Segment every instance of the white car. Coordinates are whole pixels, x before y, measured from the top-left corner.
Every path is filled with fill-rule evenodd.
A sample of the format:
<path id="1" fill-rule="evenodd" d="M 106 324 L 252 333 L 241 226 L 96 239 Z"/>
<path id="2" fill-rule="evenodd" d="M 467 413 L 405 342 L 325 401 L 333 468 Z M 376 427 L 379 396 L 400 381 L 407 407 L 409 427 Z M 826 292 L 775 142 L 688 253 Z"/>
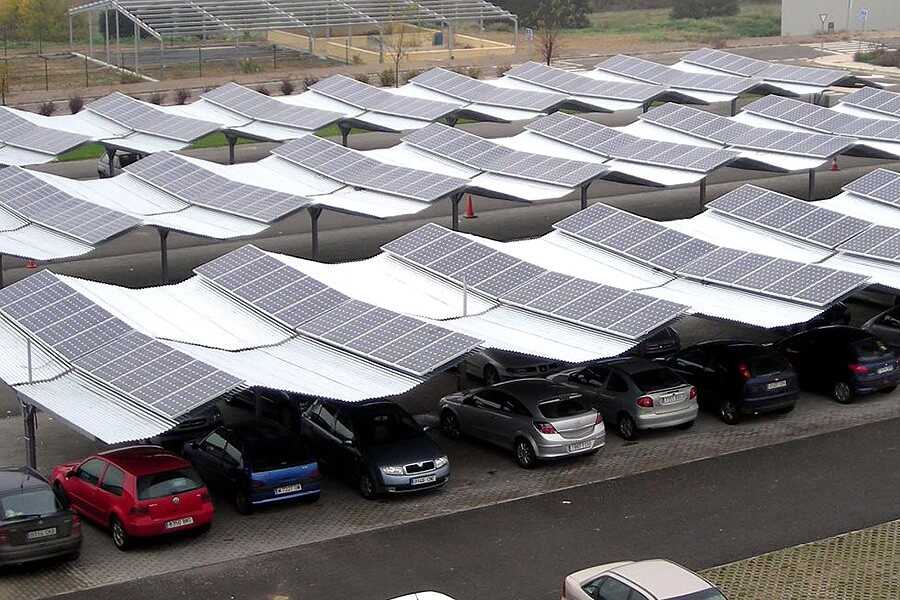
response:
<path id="1" fill-rule="evenodd" d="M 563 586 L 562 600 L 726 600 L 724 594 L 713 584 L 689 570 L 668 560 L 655 559 L 640 561 L 625 561 L 606 564 L 579 571 L 566 577 Z"/>
<path id="2" fill-rule="evenodd" d="M 406 595 L 392 599 L 390 600 L 455 600 L 447 595 L 432 591 L 425 591 L 412 594 Z"/>

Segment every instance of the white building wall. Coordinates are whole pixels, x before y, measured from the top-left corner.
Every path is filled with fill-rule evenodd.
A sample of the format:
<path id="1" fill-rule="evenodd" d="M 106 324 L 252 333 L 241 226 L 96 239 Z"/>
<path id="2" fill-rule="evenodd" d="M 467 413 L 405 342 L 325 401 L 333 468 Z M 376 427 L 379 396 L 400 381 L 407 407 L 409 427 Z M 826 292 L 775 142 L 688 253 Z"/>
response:
<path id="1" fill-rule="evenodd" d="M 861 9 L 868 9 L 869 13 L 865 29 L 869 31 L 900 31 L 900 0 L 782 0 L 782 20 L 781 31 L 782 35 L 812 35 L 822 31 L 822 25 L 819 17 L 820 13 L 828 13 L 827 22 L 834 22 L 834 31 L 862 31 L 863 25 L 858 17 Z"/>

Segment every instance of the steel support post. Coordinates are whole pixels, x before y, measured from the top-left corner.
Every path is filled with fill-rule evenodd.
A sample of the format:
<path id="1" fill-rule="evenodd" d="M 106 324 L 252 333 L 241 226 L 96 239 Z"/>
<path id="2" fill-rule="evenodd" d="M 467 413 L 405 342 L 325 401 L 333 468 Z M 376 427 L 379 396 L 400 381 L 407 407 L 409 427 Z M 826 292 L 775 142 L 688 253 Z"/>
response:
<path id="1" fill-rule="evenodd" d="M 341 135 L 342 140 L 342 144 L 344 147 L 348 147 L 348 136 L 350 135 L 352 127 L 344 124 L 339 124 L 339 128 Z"/>
<path id="2" fill-rule="evenodd" d="M 3 267 L 2 264 L 3 255 L 1 253 L 0 256 L 0 288 L 4 287 Z"/>
<path id="3" fill-rule="evenodd" d="M 139 52 L 140 31 L 137 23 L 135 21 L 134 26 L 134 69 L 135 73 L 139 73 L 140 65 Z"/>
<path id="4" fill-rule="evenodd" d="M 451 226 L 452 230 L 457 231 L 459 230 L 459 206 L 462 199 L 462 194 L 460 193 L 452 195 L 451 200 L 452 215 Z"/>
<path id="5" fill-rule="evenodd" d="M 116 46 L 116 52 L 117 66 L 122 67 L 122 61 L 120 29 L 119 20 L 119 15 L 118 10 L 114 11 L 115 17 Z"/>
<path id="6" fill-rule="evenodd" d="M 36 448 L 36 410 L 34 406 L 28 403 L 24 402 L 20 399 L 24 424 L 24 439 L 25 445 L 26 465 L 31 468 L 37 469 Z"/>
<path id="7" fill-rule="evenodd" d="M 226 139 L 228 143 L 229 160 L 229 164 L 231 165 L 235 164 L 235 148 L 237 141 L 236 136 L 232 135 L 226 134 Z"/>
<path id="8" fill-rule="evenodd" d="M 93 42 L 93 13 L 88 13 L 88 30 L 89 44 L 88 55 L 93 58 L 93 49 L 94 51 Z"/>
<path id="9" fill-rule="evenodd" d="M 164 285 L 168 284 L 168 264 L 167 241 L 167 237 L 169 233 L 169 230 L 161 227 L 158 229 L 160 240 L 161 275 L 161 284 Z"/>
<path id="10" fill-rule="evenodd" d="M 810 169 L 808 175 L 808 185 L 807 200 L 814 201 L 815 191 L 815 180 L 816 174 L 815 169 Z"/>
<path id="11" fill-rule="evenodd" d="M 311 221 L 311 251 L 313 259 L 318 259 L 319 255 L 319 221 L 322 211 L 322 207 L 318 206 L 310 206 L 308 209 Z"/>
<path id="12" fill-rule="evenodd" d="M 588 201 L 587 192 L 590 184 L 588 183 L 581 186 L 580 191 L 580 210 L 585 210 L 588 206 Z"/>
<path id="13" fill-rule="evenodd" d="M 699 184 L 699 206 L 701 213 L 706 205 L 707 197 L 707 178 L 702 178 Z"/>
<path id="14" fill-rule="evenodd" d="M 730 112 L 731 116 L 735 116 L 737 113 L 738 103 L 738 99 L 736 96 L 735 98 L 731 100 L 730 107 Z"/>
<path id="15" fill-rule="evenodd" d="M 111 64 L 110 47 L 109 15 L 109 11 L 104 9 L 104 26 L 105 32 L 104 32 L 106 60 L 107 64 Z"/>
<path id="16" fill-rule="evenodd" d="M 115 176 L 115 159 L 117 152 L 116 148 L 111 147 L 107 147 L 106 152 L 108 160 L 108 169 L 107 178 L 111 178 Z"/>

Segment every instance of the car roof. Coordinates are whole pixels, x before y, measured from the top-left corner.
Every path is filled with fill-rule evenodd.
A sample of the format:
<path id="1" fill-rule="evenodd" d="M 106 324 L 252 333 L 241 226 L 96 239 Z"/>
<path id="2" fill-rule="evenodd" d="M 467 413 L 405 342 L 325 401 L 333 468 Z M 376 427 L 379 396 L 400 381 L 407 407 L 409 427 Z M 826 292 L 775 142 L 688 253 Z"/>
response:
<path id="1" fill-rule="evenodd" d="M 606 366 L 618 369 L 630 374 L 642 372 L 650 370 L 666 369 L 667 367 L 659 363 L 651 361 L 647 359 L 639 357 L 621 357 L 597 362 L 590 366 Z"/>
<path id="2" fill-rule="evenodd" d="M 526 404 L 534 404 L 562 395 L 569 395 L 576 392 L 562 385 L 543 378 L 526 378 L 506 381 L 496 384 L 487 389 L 499 389 L 512 395 L 520 401 Z"/>
<path id="3" fill-rule="evenodd" d="M 852 341 L 873 337 L 875 337 L 867 331 L 857 327 L 845 325 L 827 325 L 829 326 L 816 327 L 797 334 L 792 338 L 801 338 L 819 332 L 831 332 L 840 333 L 846 339 Z"/>
<path id="4" fill-rule="evenodd" d="M 126 472 L 138 477 L 143 475 L 152 474 L 174 469 L 189 467 L 190 463 L 186 460 L 158 446 L 148 445 L 141 445 L 115 449 L 99 453 L 98 455 Z"/>
<path id="5" fill-rule="evenodd" d="M 670 561 L 661 559 L 653 559 L 634 562 L 615 567 L 609 571 L 636 584 L 647 591 L 660 600 L 671 599 L 704 590 L 711 589 L 711 585 L 701 577 L 679 565 Z"/>
<path id="6" fill-rule="evenodd" d="M 48 482 L 36 471 L 28 467 L 19 467 L 11 466 L 9 467 L 0 467 L 0 492 L 19 489 L 28 489 L 43 488 L 48 486 Z"/>
<path id="7" fill-rule="evenodd" d="M 694 345 L 697 347 L 705 348 L 724 349 L 742 347 L 762 347 L 762 344 L 752 342 L 738 339 L 719 339 L 715 340 L 702 341 Z"/>

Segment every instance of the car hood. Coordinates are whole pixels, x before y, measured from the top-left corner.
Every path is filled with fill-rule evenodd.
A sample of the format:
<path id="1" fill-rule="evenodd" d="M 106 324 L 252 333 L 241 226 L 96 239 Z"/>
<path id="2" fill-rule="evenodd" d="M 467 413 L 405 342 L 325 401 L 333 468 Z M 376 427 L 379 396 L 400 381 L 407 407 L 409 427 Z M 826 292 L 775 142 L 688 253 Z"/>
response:
<path id="1" fill-rule="evenodd" d="M 365 453 L 368 457 L 370 462 L 379 466 L 385 466 L 402 465 L 436 459 L 445 454 L 427 434 L 422 436 L 385 445 L 369 446 Z"/>

